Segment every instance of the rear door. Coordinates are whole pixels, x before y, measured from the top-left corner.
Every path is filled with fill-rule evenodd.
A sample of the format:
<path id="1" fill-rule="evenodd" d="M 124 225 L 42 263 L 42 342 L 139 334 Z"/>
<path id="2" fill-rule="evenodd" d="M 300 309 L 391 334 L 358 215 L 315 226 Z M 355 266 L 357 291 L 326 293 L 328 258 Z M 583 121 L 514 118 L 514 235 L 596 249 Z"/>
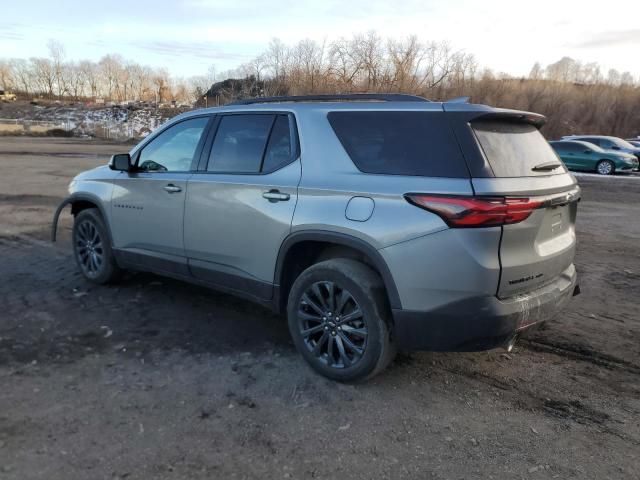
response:
<path id="1" fill-rule="evenodd" d="M 522 116 L 499 115 L 481 117 L 467 123 L 466 127 L 475 141 L 475 150 L 484 163 L 484 173 L 473 175 L 472 183 L 476 196 L 488 196 L 511 197 L 515 200 L 524 198 L 540 201 L 539 207 L 524 221 L 504 226 L 500 246 L 501 276 L 497 294 L 501 298 L 525 293 L 572 273 L 576 242 L 575 227 L 576 212 L 579 189 L 573 176 L 568 173 L 549 144 L 538 130 L 535 121 Z"/>
<path id="2" fill-rule="evenodd" d="M 213 129 L 215 133 L 205 146 L 206 160 L 188 183 L 184 228 L 185 245 L 191 271 L 194 276 L 218 285 L 251 294 L 264 300 L 271 297 L 275 266 L 280 246 L 291 229 L 291 223 L 297 199 L 297 190 L 301 175 L 301 167 L 295 122 L 293 114 L 271 113 L 220 114 Z"/>

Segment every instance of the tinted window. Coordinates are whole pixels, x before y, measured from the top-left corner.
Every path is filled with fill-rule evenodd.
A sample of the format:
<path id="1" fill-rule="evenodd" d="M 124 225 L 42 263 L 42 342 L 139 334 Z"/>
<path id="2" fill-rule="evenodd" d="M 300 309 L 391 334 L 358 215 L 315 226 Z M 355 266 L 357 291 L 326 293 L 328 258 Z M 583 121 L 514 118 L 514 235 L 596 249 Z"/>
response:
<path id="1" fill-rule="evenodd" d="M 584 145 L 579 144 L 572 142 L 559 142 L 552 145 L 557 151 L 566 152 L 576 153 L 577 152 L 581 152 L 588 149 L 588 147 Z"/>
<path id="2" fill-rule="evenodd" d="M 209 119 L 206 116 L 183 121 L 165 130 L 144 147 L 138 160 L 138 168 L 145 171 L 168 172 L 180 172 L 189 171 L 199 142 Z"/>
<path id="3" fill-rule="evenodd" d="M 554 142 L 549 144 L 554 148 L 554 150 L 558 152 L 566 152 L 570 151 L 569 143 L 567 142 Z"/>
<path id="4" fill-rule="evenodd" d="M 600 139 L 594 138 L 580 138 L 577 140 L 583 141 L 599 146 L 603 146 L 603 145 Z"/>
<path id="5" fill-rule="evenodd" d="M 228 115 L 222 117 L 218 127 L 209 160 L 207 170 L 211 172 L 246 173 L 255 173 L 260 172 L 262 160 L 275 115 L 243 114 L 244 115 Z"/>
<path id="6" fill-rule="evenodd" d="M 329 121 L 342 145 L 358 169 L 367 173 L 443 177 L 468 177 L 468 172 L 457 142 L 442 112 L 419 112 L 361 111 L 359 112 L 331 112 L 328 116 Z"/>
<path id="7" fill-rule="evenodd" d="M 558 161 L 557 156 L 549 144 L 535 126 L 529 124 L 497 121 L 479 121 L 472 124 L 473 129 L 484 153 L 496 177 L 517 177 L 558 174 L 565 173 L 565 168 L 560 168 L 550 171 L 535 171 L 531 168 L 544 163 Z"/>
<path id="8" fill-rule="evenodd" d="M 289 118 L 285 115 L 278 115 L 272 129 L 263 162 L 262 171 L 268 172 L 275 170 L 289 162 L 292 156 L 291 139 L 289 124 Z"/>

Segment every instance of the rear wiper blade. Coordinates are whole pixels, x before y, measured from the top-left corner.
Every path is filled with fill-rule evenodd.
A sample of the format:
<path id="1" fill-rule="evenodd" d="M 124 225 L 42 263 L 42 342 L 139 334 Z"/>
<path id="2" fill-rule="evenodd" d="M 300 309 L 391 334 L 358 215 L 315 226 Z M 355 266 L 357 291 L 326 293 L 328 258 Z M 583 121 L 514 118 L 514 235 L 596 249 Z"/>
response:
<path id="1" fill-rule="evenodd" d="M 548 171 L 553 170 L 562 166 L 562 164 L 557 162 L 547 162 L 535 166 L 530 170 L 535 171 Z"/>

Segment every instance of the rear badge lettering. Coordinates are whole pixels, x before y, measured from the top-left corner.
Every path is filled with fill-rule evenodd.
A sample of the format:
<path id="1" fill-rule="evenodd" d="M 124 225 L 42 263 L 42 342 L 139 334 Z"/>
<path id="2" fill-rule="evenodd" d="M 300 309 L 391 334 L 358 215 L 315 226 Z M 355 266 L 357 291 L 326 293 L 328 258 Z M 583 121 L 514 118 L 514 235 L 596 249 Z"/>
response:
<path id="1" fill-rule="evenodd" d="M 511 279 L 508 283 L 511 285 L 528 282 L 532 280 L 538 279 L 542 277 L 544 275 L 541 273 L 537 273 L 539 274 L 532 275 L 518 279 L 512 280 Z"/>

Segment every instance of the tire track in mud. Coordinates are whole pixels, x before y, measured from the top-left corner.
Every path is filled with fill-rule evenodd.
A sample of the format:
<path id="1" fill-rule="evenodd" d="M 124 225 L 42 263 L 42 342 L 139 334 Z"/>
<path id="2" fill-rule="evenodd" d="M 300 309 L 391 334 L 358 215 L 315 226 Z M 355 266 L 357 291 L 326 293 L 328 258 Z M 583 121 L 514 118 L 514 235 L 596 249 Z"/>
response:
<path id="1" fill-rule="evenodd" d="M 574 344 L 559 344 L 537 340 L 522 339 L 519 343 L 528 350 L 532 351 L 552 353 L 556 355 L 583 362 L 585 362 L 610 369 L 615 369 L 622 370 L 635 375 L 640 375 L 640 366 L 622 359 L 596 351 L 584 345 Z"/>
<path id="2" fill-rule="evenodd" d="M 588 405 L 579 400 L 571 399 L 562 399 L 552 398 L 548 395 L 541 395 L 529 388 L 522 388 L 523 383 L 515 381 L 506 381 L 483 372 L 449 366 L 437 365 L 436 369 L 450 374 L 455 375 L 499 389 L 505 393 L 513 395 L 512 402 L 515 407 L 524 410 L 534 410 L 556 418 L 574 422 L 579 424 L 596 428 L 600 431 L 617 437 L 626 442 L 640 446 L 640 441 L 615 428 L 612 424 L 624 423 L 614 418 L 609 414 Z M 639 415 L 640 412 L 631 412 Z"/>

